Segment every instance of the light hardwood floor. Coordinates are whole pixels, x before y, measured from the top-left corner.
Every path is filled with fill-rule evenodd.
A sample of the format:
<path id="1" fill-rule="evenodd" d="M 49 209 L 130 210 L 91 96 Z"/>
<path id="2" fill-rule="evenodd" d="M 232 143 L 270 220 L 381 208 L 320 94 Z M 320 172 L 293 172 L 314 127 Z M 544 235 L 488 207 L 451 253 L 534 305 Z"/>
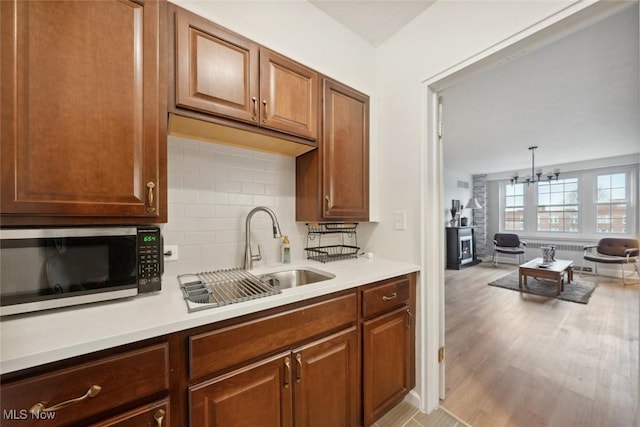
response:
<path id="1" fill-rule="evenodd" d="M 446 320 L 446 399 L 441 402 L 442 407 L 474 427 L 527 426 L 636 426 L 636 414 L 638 373 L 639 285 L 623 287 L 621 280 L 584 274 L 583 279 L 597 282 L 598 286 L 587 305 L 534 296 L 487 285 L 491 281 L 517 269 L 514 265 L 491 266 L 490 261 L 458 271 L 445 270 Z"/>

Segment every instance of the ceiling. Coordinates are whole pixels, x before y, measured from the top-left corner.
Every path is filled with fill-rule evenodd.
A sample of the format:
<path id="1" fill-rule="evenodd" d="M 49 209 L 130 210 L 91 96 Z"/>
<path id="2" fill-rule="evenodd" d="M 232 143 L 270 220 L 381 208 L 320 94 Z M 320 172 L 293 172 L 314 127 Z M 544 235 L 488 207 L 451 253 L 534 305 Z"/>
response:
<path id="1" fill-rule="evenodd" d="M 564 37 L 501 64 L 477 73 L 442 91 L 444 139 L 444 167 L 473 174 L 527 172 L 531 171 L 531 154 L 527 147 L 539 146 L 535 152 L 536 168 L 561 164 L 640 153 L 640 116 L 638 3 Z"/>
<path id="2" fill-rule="evenodd" d="M 526 172 L 531 166 L 530 146 L 539 146 L 535 153 L 536 168 L 566 163 L 640 153 L 639 68 L 638 2 L 634 2 L 620 12 L 589 23 L 586 27 L 549 42 L 540 41 L 488 69 L 474 73 L 443 91 L 444 167 L 474 174 Z M 314 5 L 350 29 L 373 46 L 378 46 L 434 3 L 430 1 L 342 1 L 308 0 Z"/>
<path id="3" fill-rule="evenodd" d="M 323 0 L 310 0 L 308 1 L 338 21 L 375 47 L 378 46 L 434 3 L 436 1 L 414 0 L 405 1 L 401 0 L 392 1 L 376 0 L 339 1 Z"/>

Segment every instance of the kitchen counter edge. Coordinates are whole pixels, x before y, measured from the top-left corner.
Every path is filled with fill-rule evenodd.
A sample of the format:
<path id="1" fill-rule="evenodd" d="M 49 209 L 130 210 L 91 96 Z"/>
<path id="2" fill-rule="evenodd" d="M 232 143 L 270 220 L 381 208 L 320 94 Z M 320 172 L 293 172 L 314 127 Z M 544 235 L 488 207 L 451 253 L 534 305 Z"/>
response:
<path id="1" fill-rule="evenodd" d="M 4 317 L 0 319 L 0 374 L 5 374 L 61 360 L 237 317 L 317 297 L 406 274 L 419 271 L 420 267 L 415 264 L 377 258 L 373 259 L 359 258 L 323 264 L 315 261 L 301 260 L 290 264 L 261 267 L 251 271 L 257 275 L 294 268 L 310 267 L 334 274 L 335 278 L 325 281 L 290 289 L 284 289 L 280 294 L 249 301 L 188 313 L 186 304 L 180 291 L 176 273 L 163 275 L 163 289 L 158 293 L 111 301 L 34 314 Z"/>

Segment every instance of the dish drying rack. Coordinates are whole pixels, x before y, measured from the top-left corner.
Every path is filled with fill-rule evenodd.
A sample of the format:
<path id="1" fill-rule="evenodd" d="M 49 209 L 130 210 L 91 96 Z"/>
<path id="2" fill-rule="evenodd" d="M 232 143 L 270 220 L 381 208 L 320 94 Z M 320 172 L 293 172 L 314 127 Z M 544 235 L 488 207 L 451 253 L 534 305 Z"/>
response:
<path id="1" fill-rule="evenodd" d="M 360 249 L 357 245 L 357 237 L 356 230 L 358 223 L 307 223 L 308 230 L 307 237 L 306 251 L 308 259 L 319 261 L 323 263 L 339 260 L 352 258 L 356 258 Z M 330 245 L 323 245 L 322 239 L 331 240 Z"/>
<path id="2" fill-rule="evenodd" d="M 262 282 L 255 276 L 243 269 L 235 268 L 189 274 L 177 275 L 189 312 L 251 300 L 281 293 L 281 290 L 278 283 Z"/>

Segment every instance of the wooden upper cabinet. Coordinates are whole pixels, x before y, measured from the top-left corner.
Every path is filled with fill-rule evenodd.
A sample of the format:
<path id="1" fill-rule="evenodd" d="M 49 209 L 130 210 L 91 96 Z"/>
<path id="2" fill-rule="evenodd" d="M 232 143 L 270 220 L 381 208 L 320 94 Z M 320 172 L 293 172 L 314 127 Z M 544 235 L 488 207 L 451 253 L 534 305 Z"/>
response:
<path id="1" fill-rule="evenodd" d="M 341 219 L 345 218 L 368 219 L 369 205 L 369 98 L 339 83 L 325 79 L 324 84 L 323 163 L 323 180 L 324 210 L 323 219 Z"/>
<path id="2" fill-rule="evenodd" d="M 182 107 L 232 118 L 244 121 L 257 123 L 259 110 L 259 48 L 257 44 L 193 14 L 178 8 L 175 18 L 175 39 L 177 55 L 175 59 L 176 105 Z"/>
<path id="3" fill-rule="evenodd" d="M 2 61 L 1 82 L 2 191 L 0 211 L 4 225 L 84 223 L 166 222 L 166 44 L 161 36 L 166 20 L 166 2 L 106 1 L 97 2 L 75 1 L 2 1 L 0 5 Z"/>
<path id="4" fill-rule="evenodd" d="M 285 134 L 307 140 L 316 141 L 318 134 L 318 73 L 233 32 L 172 4 L 171 9 L 174 13 L 174 49 L 175 108 L 170 111 L 179 115 L 236 127 L 246 130 L 252 127 L 255 131 L 269 129 L 278 133 L 263 133 L 268 136 Z M 229 121 L 223 122 L 219 118 L 242 122 L 244 127 Z"/>
<path id="5" fill-rule="evenodd" d="M 369 217 L 369 97 L 355 90 L 328 78 L 323 78 L 321 139 L 318 150 L 303 154 L 296 159 L 296 221 L 351 221 L 355 220 L 368 221 Z"/>
<path id="6" fill-rule="evenodd" d="M 318 133 L 318 76 L 316 72 L 272 51 L 265 48 L 260 48 L 260 108 L 261 126 L 279 130 L 315 140 Z"/>

